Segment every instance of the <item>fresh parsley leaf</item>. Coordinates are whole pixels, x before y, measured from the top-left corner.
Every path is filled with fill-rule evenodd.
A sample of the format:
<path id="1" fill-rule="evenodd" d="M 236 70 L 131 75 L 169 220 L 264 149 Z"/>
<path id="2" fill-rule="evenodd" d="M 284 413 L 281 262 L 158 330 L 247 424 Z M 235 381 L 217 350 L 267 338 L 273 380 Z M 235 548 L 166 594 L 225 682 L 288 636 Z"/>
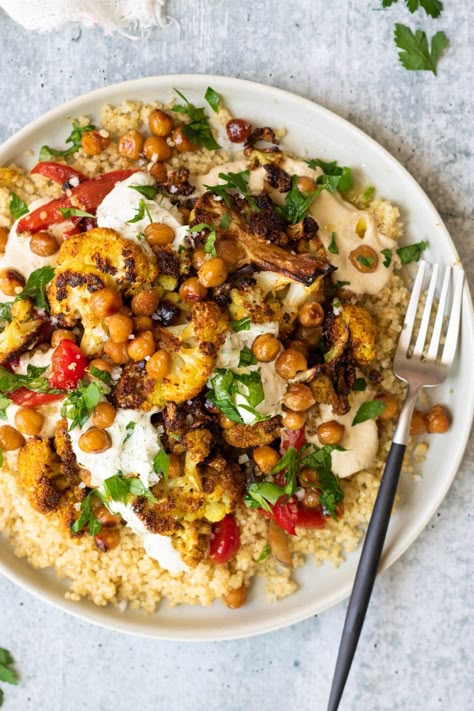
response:
<path id="1" fill-rule="evenodd" d="M 373 419 L 379 416 L 386 408 L 386 404 L 381 400 L 374 400 L 372 401 L 364 402 L 359 408 L 356 414 L 352 423 L 352 427 L 368 420 Z"/>
<path id="2" fill-rule="evenodd" d="M 265 420 L 269 417 L 258 413 L 254 410 L 264 399 L 264 392 L 260 371 L 254 371 L 250 373 L 238 374 L 231 371 L 217 368 L 210 380 L 211 388 L 206 397 L 217 406 L 220 411 L 232 421 L 238 423 L 244 423 L 238 408 L 243 409 L 251 413 L 254 417 L 254 422 Z M 237 408 L 235 401 L 235 395 L 239 395 L 246 400 L 248 404 L 240 403 Z"/>
<path id="3" fill-rule="evenodd" d="M 14 660 L 10 652 L 4 648 L 0 648 L 0 681 L 8 683 L 14 685 L 18 685 L 18 676 L 16 672 L 12 667 Z"/>
<path id="4" fill-rule="evenodd" d="M 277 464 L 271 471 L 271 475 L 273 475 L 286 470 L 286 484 L 284 488 L 284 492 L 287 496 L 291 496 L 296 491 L 297 485 L 297 479 L 299 460 L 299 452 L 293 447 L 289 447 L 283 456 Z"/>
<path id="5" fill-rule="evenodd" d="M 266 544 L 262 550 L 261 554 L 260 555 L 257 560 L 257 562 L 261 562 L 265 560 L 270 555 L 271 549 L 269 544 Z"/>
<path id="6" fill-rule="evenodd" d="M 243 424 L 243 419 L 233 402 L 233 389 L 234 375 L 232 371 L 228 371 L 221 369 L 216 369 L 210 381 L 211 385 L 211 390 L 206 394 L 207 399 L 214 403 L 225 416 L 233 422 Z"/>
<path id="7" fill-rule="evenodd" d="M 55 157 L 61 156 L 64 157 L 71 155 L 81 148 L 81 144 L 82 134 L 95 129 L 95 125 L 89 124 L 81 128 L 76 120 L 72 122 L 73 128 L 71 134 L 67 137 L 65 142 L 73 144 L 70 147 L 64 150 L 59 150 L 48 147 L 50 146 L 43 145 L 40 151 L 39 158 L 40 161 L 48 161 Z"/>
<path id="8" fill-rule="evenodd" d="M 209 86 L 206 91 L 204 97 L 214 112 L 218 114 L 220 103 L 220 97 L 218 93 Z"/>
<path id="9" fill-rule="evenodd" d="M 439 31 L 431 38 L 431 47 L 429 47 L 427 37 L 424 31 L 420 30 L 416 30 L 415 34 L 405 25 L 398 23 L 395 26 L 395 33 L 394 35 L 395 43 L 399 50 L 399 59 L 403 67 L 408 70 L 413 70 L 432 71 L 436 76 L 437 70 L 437 66 L 441 53 L 448 45 L 448 39 L 443 31 Z"/>
<path id="10" fill-rule="evenodd" d="M 240 351 L 238 367 L 246 367 L 250 365 L 254 365 L 258 362 L 256 358 L 249 347 L 245 347 Z"/>
<path id="11" fill-rule="evenodd" d="M 329 515 L 335 520 L 337 520 L 336 510 L 337 504 L 344 499 L 343 491 L 340 486 L 339 479 L 332 471 L 332 452 L 335 450 L 344 451 L 344 448 L 338 445 L 326 445 L 320 448 L 313 445 L 313 451 L 301 459 L 301 465 L 309 467 L 316 470 L 318 475 L 318 489 L 320 493 L 320 502 L 325 513 Z"/>
<path id="12" fill-rule="evenodd" d="M 129 421 L 131 422 L 128 422 L 125 428 L 126 432 L 126 434 L 123 440 L 123 444 L 125 444 L 132 435 L 137 423 L 133 421 Z"/>
<path id="13" fill-rule="evenodd" d="M 204 252 L 208 253 L 213 257 L 217 257 L 217 253 L 215 247 L 216 237 L 216 233 L 213 229 L 209 234 L 204 245 Z"/>
<path id="14" fill-rule="evenodd" d="M 430 17 L 435 18 L 439 17 L 443 9 L 443 3 L 439 0 L 405 0 L 408 9 L 412 14 L 421 7 Z M 397 0 L 382 0 L 382 7 L 387 8 L 399 1 Z"/>
<path id="15" fill-rule="evenodd" d="M 32 272 L 28 278 L 26 283 L 21 293 L 16 296 L 15 301 L 19 301 L 29 298 L 33 301 L 36 307 L 44 309 L 49 312 L 49 306 L 46 294 L 46 287 L 52 279 L 54 275 L 54 267 L 50 266 L 44 266 Z"/>
<path id="16" fill-rule="evenodd" d="M 131 478 L 127 478 L 126 481 L 128 482 L 130 494 L 133 496 L 143 497 L 151 501 L 156 503 L 157 499 L 153 495 L 150 489 L 145 486 L 139 477 L 135 477 Z M 167 480 L 167 476 L 165 476 L 165 480 Z"/>
<path id="17" fill-rule="evenodd" d="M 170 459 L 169 455 L 162 448 L 155 456 L 153 462 L 153 469 L 156 474 L 163 474 L 163 478 L 166 483 L 168 480 L 170 464 Z"/>
<path id="18" fill-rule="evenodd" d="M 272 482 L 264 481 L 263 482 L 253 483 L 248 487 L 247 492 L 244 498 L 244 503 L 247 508 L 262 508 L 271 513 L 271 506 L 277 503 L 281 496 L 285 496 L 285 492 L 284 488 L 277 485 Z"/>
<path id="19" fill-rule="evenodd" d="M 126 477 L 120 472 L 104 480 L 104 487 L 106 496 L 114 501 L 127 504 L 129 495 L 143 497 L 156 502 L 156 500 L 152 493 L 143 483 L 139 477 Z"/>
<path id="20" fill-rule="evenodd" d="M 178 112 L 187 115 L 191 121 L 183 126 L 183 132 L 190 141 L 195 144 L 201 144 L 209 150 L 215 150 L 221 148 L 215 140 L 213 136 L 203 107 L 197 107 L 190 103 L 184 95 L 176 89 L 174 90 L 186 104 L 182 105 L 177 105 L 172 108 L 173 112 Z"/>
<path id="21" fill-rule="evenodd" d="M 136 223 L 142 220 L 147 216 L 151 224 L 154 221 L 148 209 L 143 198 L 139 201 L 135 216 L 131 219 L 126 222 L 130 224 Z"/>
<path id="22" fill-rule="evenodd" d="M 0 393 L 0 419 L 7 420 L 6 409 L 11 403 L 11 400 L 8 398 L 2 393 Z"/>
<path id="23" fill-rule="evenodd" d="M 336 161 L 328 162 L 318 159 L 313 159 L 307 162 L 308 166 L 313 169 L 317 167 L 321 168 L 324 174 L 323 176 L 319 176 L 317 180 L 317 184 L 322 185 L 331 192 L 337 190 L 340 192 L 346 192 L 353 187 L 353 181 L 352 170 L 347 166 L 339 166 Z M 332 180 L 323 180 L 324 177 L 328 178 L 332 178 Z"/>
<path id="24" fill-rule="evenodd" d="M 204 187 L 221 198 L 227 207 L 231 207 L 232 205 L 231 199 L 229 193 L 230 190 L 235 190 L 245 198 L 253 209 L 257 209 L 255 201 L 250 194 L 249 187 L 250 170 L 246 170 L 238 173 L 219 173 L 218 176 L 224 182 L 220 184 L 212 186 L 206 185 Z"/>
<path id="25" fill-rule="evenodd" d="M 331 241 L 327 249 L 333 254 L 338 254 L 339 252 L 335 239 L 336 235 L 334 231 L 331 234 Z"/>
<path id="26" fill-rule="evenodd" d="M 225 212 L 224 212 L 222 216 L 219 224 L 219 228 L 223 230 L 227 230 L 229 228 L 231 221 L 231 217 L 229 213 Z"/>
<path id="27" fill-rule="evenodd" d="M 72 217 L 88 217 L 95 218 L 95 215 L 89 212 L 77 208 L 71 207 L 66 208 L 59 208 L 59 212 L 62 214 L 65 219 Z"/>
<path id="28" fill-rule="evenodd" d="M 4 330 L 5 327 L 12 321 L 12 317 L 11 310 L 12 302 L 5 302 L 0 304 L 0 330 Z"/>
<path id="29" fill-rule="evenodd" d="M 259 371 L 253 371 L 249 373 L 239 374 L 234 374 L 234 392 L 239 393 L 244 396 L 247 400 L 251 408 L 254 408 L 260 404 L 264 399 L 264 393 L 261 375 Z"/>
<path id="30" fill-rule="evenodd" d="M 361 254 L 356 257 L 357 261 L 366 267 L 369 268 L 371 267 L 374 261 L 374 258 L 369 256 L 367 257 Z"/>
<path id="31" fill-rule="evenodd" d="M 370 186 L 366 188 L 366 190 L 362 193 L 361 197 L 362 201 L 366 204 L 369 204 L 375 192 L 375 188 L 372 186 Z"/>
<path id="32" fill-rule="evenodd" d="M 87 384 L 83 381 L 79 381 L 78 387 L 67 395 L 61 409 L 61 415 L 71 421 L 69 428 L 69 432 L 76 427 L 82 427 L 89 418 L 92 413 L 99 402 L 101 397 L 108 389 L 106 385 L 101 382 L 94 381 Z"/>
<path id="33" fill-rule="evenodd" d="M 92 507 L 92 498 L 99 495 L 96 490 L 91 490 L 81 503 L 80 510 L 81 512 L 79 517 L 70 528 L 73 533 L 78 533 L 86 525 L 90 536 L 94 536 L 101 531 L 102 524 L 95 516 Z"/>
<path id="34" fill-rule="evenodd" d="M 381 250 L 381 254 L 385 255 L 384 256 L 383 267 L 384 265 L 387 269 L 390 265 L 392 260 L 392 252 L 389 248 Z"/>
<path id="35" fill-rule="evenodd" d="M 9 209 L 10 213 L 14 220 L 18 219 L 29 212 L 29 209 L 27 205 L 17 194 L 13 192 L 10 199 L 9 205 Z"/>
<path id="36" fill-rule="evenodd" d="M 27 374 L 14 374 L 0 365 L 0 392 L 3 396 L 8 393 L 13 392 L 22 387 L 26 387 L 30 390 L 41 393 L 61 394 L 63 391 L 56 389 L 50 387 L 49 382 L 42 374 L 47 370 L 47 367 L 38 368 L 29 364 L 27 367 Z"/>
<path id="37" fill-rule="evenodd" d="M 356 378 L 353 385 L 352 390 L 358 392 L 362 392 L 366 390 L 367 388 L 367 383 L 365 379 L 361 377 L 357 378 Z"/>
<path id="38" fill-rule="evenodd" d="M 420 240 L 420 242 L 400 248 L 396 250 L 402 264 L 407 264 L 413 262 L 418 262 L 420 258 L 422 253 L 426 248 L 428 246 L 426 242 Z"/>
<path id="39" fill-rule="evenodd" d="M 238 332 L 248 330 L 250 330 L 251 321 L 249 315 L 240 319 L 232 321 L 231 320 L 229 324 L 234 332 Z"/>
<path id="40" fill-rule="evenodd" d="M 397 0 L 382 0 L 382 6 L 383 8 L 387 8 L 399 1 Z"/>
<path id="41" fill-rule="evenodd" d="M 299 176 L 294 174 L 291 179 L 291 189 L 286 193 L 285 200 L 285 204 L 277 208 L 278 214 L 290 224 L 296 224 L 302 220 L 308 213 L 313 202 L 323 189 L 321 186 L 312 193 L 301 192 L 297 187 Z"/>
<path id="42" fill-rule="evenodd" d="M 94 366 L 90 366 L 89 371 L 91 375 L 100 380 L 107 385 L 111 380 L 112 376 L 108 371 L 98 368 Z"/>
<path id="43" fill-rule="evenodd" d="M 337 290 L 346 286 L 350 285 L 351 282 L 349 281 L 343 281 L 339 280 L 335 282 L 331 287 L 332 290 Z"/>
<path id="44" fill-rule="evenodd" d="M 158 192 L 157 188 L 152 185 L 130 185 L 129 188 L 134 190 L 141 194 L 144 197 L 152 201 L 156 196 Z"/>

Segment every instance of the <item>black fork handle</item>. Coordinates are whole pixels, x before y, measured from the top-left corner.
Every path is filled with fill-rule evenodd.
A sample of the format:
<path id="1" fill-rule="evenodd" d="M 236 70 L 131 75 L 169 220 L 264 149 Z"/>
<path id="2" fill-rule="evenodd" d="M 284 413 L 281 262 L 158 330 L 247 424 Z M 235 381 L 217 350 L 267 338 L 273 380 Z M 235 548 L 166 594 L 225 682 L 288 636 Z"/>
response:
<path id="1" fill-rule="evenodd" d="M 399 479 L 406 445 L 393 442 L 386 463 L 376 501 L 367 531 L 345 620 L 327 711 L 337 711 L 349 673 L 352 661 L 356 650 L 369 602 L 382 552 Z"/>

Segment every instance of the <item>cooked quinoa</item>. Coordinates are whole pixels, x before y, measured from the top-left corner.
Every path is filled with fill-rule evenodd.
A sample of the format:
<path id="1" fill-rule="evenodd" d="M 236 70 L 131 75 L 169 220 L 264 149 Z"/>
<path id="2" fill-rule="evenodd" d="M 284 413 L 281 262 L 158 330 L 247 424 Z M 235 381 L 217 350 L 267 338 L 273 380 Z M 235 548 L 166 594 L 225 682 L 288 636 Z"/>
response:
<path id="1" fill-rule="evenodd" d="M 170 572 L 160 567 L 157 561 L 145 553 L 141 538 L 128 527 L 119 527 L 120 542 L 105 553 L 97 549 L 93 536 L 71 537 L 61 516 L 53 511 L 46 514 L 36 511 L 20 482 L 17 470 L 8 466 L 8 462 L 0 473 L 0 530 L 10 541 L 17 556 L 26 558 L 36 568 L 54 568 L 59 577 L 69 580 L 67 597 L 74 600 L 89 598 L 97 605 L 116 604 L 153 613 L 163 597 L 172 605 L 191 604 L 209 605 L 217 598 L 225 598 L 231 591 L 248 587 L 255 576 L 264 576 L 266 593 L 270 601 L 276 601 L 292 593 L 297 587 L 290 568 L 281 567 L 270 554 L 265 556 L 268 538 L 268 520 L 258 511 L 240 503 L 234 511 L 240 531 L 240 548 L 228 562 L 217 565 L 204 558 L 186 571 Z M 335 520 L 327 515 L 323 529 L 297 529 L 297 536 L 288 536 L 288 542 L 294 567 L 302 566 L 310 557 L 318 565 L 330 560 L 336 567 L 358 546 L 371 514 L 381 474 L 390 444 L 393 426 L 392 421 L 378 421 L 379 441 L 376 457 L 370 465 L 340 481 L 343 497 L 343 511 Z M 369 368 L 377 375 L 375 390 L 401 397 L 404 388 L 392 373 L 391 363 L 409 296 L 400 274 L 394 273 L 378 293 L 364 296 L 359 301 L 372 316 L 375 327 L 375 356 Z M 69 166 L 91 178 L 107 172 L 130 169 L 130 160 L 119 153 L 117 138 L 130 129 L 143 131 L 154 108 L 169 111 L 170 106 L 158 102 L 146 103 L 130 100 L 118 106 L 105 106 L 100 120 L 104 135 L 113 139 L 98 155 L 89 156 L 80 148 L 69 159 Z M 0 226 L 10 227 L 12 220 L 8 206 L 13 192 L 28 204 L 36 198 L 57 198 L 62 194 L 61 187 L 40 175 L 32 175 L 15 166 L 0 168 Z M 169 171 L 184 167 L 193 175 L 205 175 L 214 168 L 229 162 L 229 151 L 201 149 L 196 151 L 172 154 L 166 163 Z M 382 234 L 395 241 L 402 235 L 398 208 L 377 196 L 365 208 Z M 222 107 L 215 119 L 216 126 L 225 126 L 231 117 Z M 414 450 L 414 458 L 418 461 L 425 455 L 426 443 L 419 443 Z M 89 117 L 81 117 L 76 120 L 81 128 L 89 124 Z M 140 159 L 141 170 L 149 169 L 149 161 Z M 281 139 L 284 130 L 275 132 Z M 174 148 L 173 139 L 168 139 L 169 145 Z"/>

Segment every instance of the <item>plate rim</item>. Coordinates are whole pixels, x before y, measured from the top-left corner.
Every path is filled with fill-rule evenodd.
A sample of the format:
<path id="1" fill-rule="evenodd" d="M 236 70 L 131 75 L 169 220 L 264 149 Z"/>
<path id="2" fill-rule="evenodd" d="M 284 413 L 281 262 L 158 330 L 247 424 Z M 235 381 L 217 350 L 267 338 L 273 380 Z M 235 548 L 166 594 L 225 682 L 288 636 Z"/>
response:
<path id="1" fill-rule="evenodd" d="M 309 110 L 315 110 L 333 122 L 356 134 L 359 138 L 368 143 L 395 166 L 413 190 L 431 212 L 433 219 L 443 228 L 443 237 L 449 244 L 455 261 L 461 263 L 456 247 L 439 213 L 431 200 L 408 170 L 382 145 L 354 124 L 318 103 L 292 92 L 258 82 L 220 75 L 186 73 L 155 75 L 126 80 L 89 91 L 52 108 L 17 131 L 0 146 L 0 163 L 4 160 L 3 155 L 15 150 L 33 132 L 39 131 L 55 120 L 73 112 L 85 102 L 101 101 L 105 103 L 116 94 L 130 89 L 131 94 L 152 88 L 153 82 L 170 83 L 202 82 L 210 84 L 223 81 L 230 87 L 244 89 L 248 87 L 265 91 L 284 101 L 302 104 Z M 104 609 L 89 601 L 85 604 L 67 599 L 54 592 L 49 592 L 27 579 L 37 572 L 27 560 L 18 558 L 19 562 L 28 566 L 30 575 L 16 572 L 0 559 L 0 572 L 9 580 L 41 600 L 81 620 L 96 624 L 101 627 L 142 637 L 181 642 L 207 642 L 246 638 L 281 629 L 301 621 L 332 607 L 349 596 L 352 584 L 346 584 L 328 600 L 310 610 L 297 608 L 282 621 L 278 617 L 260 624 L 246 622 L 240 629 L 229 632 L 214 630 L 210 635 L 200 628 L 188 635 L 181 630 L 171 632 L 151 627 L 139 627 L 131 620 L 118 621 L 101 614 Z M 463 430 L 462 445 L 453 459 L 451 475 L 445 479 L 432 505 L 428 508 L 400 549 L 384 553 L 378 574 L 386 570 L 401 557 L 421 534 L 443 501 L 458 471 L 468 443 L 474 412 L 474 390 L 469 395 L 469 411 Z M 474 326 L 474 311 L 469 285 L 466 280 L 463 302 L 463 318 Z M 357 560 L 361 548 L 360 544 L 352 555 Z M 9 546 L 8 539 L 0 534 Z"/>

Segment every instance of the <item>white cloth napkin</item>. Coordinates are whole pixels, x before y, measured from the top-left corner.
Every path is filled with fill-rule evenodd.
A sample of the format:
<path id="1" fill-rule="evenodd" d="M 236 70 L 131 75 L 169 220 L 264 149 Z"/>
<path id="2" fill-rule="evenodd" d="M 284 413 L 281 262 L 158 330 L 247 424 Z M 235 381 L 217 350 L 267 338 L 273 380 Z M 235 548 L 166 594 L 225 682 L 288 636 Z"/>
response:
<path id="1" fill-rule="evenodd" d="M 0 8 L 4 9 L 14 20 L 22 25 L 27 29 L 43 32 L 59 29 L 68 22 L 78 22 L 88 27 L 95 26 L 101 26 L 107 33 L 117 31 L 124 35 L 131 36 L 126 30 L 141 32 L 148 30 L 157 25 L 162 26 L 169 24 L 170 20 L 166 13 L 166 0 L 0 0 Z"/>

